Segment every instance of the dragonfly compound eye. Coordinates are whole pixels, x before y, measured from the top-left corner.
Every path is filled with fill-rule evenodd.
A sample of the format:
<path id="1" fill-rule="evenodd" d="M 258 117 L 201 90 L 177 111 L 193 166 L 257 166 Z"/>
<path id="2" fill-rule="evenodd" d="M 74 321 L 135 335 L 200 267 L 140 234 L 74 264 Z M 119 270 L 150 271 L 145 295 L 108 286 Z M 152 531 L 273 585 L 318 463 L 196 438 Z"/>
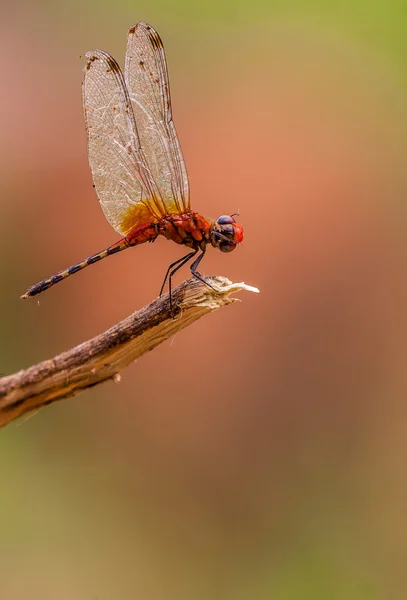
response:
<path id="1" fill-rule="evenodd" d="M 232 242 L 222 240 L 219 244 L 219 250 L 222 252 L 227 253 L 232 251 L 236 248 L 236 244 Z"/>
<path id="2" fill-rule="evenodd" d="M 218 224 L 222 225 L 231 224 L 235 223 L 235 222 L 234 218 L 228 215 L 222 215 L 217 219 Z"/>

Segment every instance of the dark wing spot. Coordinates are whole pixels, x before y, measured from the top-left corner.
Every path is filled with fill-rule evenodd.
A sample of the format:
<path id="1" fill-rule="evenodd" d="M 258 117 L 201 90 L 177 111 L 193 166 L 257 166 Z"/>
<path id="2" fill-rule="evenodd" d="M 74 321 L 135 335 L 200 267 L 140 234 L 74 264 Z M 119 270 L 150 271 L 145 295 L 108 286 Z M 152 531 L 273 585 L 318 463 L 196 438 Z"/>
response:
<path id="1" fill-rule="evenodd" d="M 113 71 L 112 72 L 116 73 L 120 72 L 120 70 L 119 66 L 115 60 L 111 57 L 109 55 L 106 59 L 109 69 L 108 68 L 107 72 Z"/>
<path id="2" fill-rule="evenodd" d="M 152 46 L 154 50 L 158 49 L 157 41 L 156 40 L 156 36 L 155 38 L 154 34 L 149 34 L 149 38 Z"/>
<path id="3" fill-rule="evenodd" d="M 91 66 L 92 63 L 97 60 L 97 58 L 94 54 L 93 56 L 88 57 L 88 61 L 86 67 L 87 70 L 89 70 Z"/>
<path id="4" fill-rule="evenodd" d="M 163 45 L 160 37 L 157 32 L 153 31 L 155 32 L 149 34 L 149 37 L 152 45 L 155 50 L 156 50 L 163 47 Z"/>

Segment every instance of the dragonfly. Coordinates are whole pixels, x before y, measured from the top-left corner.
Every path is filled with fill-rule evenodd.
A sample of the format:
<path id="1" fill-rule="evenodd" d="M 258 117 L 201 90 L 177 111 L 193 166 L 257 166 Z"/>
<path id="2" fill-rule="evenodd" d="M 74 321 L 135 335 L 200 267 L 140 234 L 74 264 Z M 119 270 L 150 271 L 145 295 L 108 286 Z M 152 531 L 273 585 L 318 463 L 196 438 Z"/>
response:
<path id="1" fill-rule="evenodd" d="M 187 247 L 188 253 L 169 265 L 160 292 L 161 296 L 168 280 L 170 304 L 172 310 L 172 278 L 179 269 L 189 262 L 192 276 L 212 287 L 199 273 L 198 268 L 209 244 L 223 252 L 231 252 L 243 241 L 243 228 L 235 220 L 233 215 L 222 215 L 216 220 L 207 219 L 191 209 L 188 174 L 173 120 L 166 56 L 161 38 L 151 25 L 141 22 L 129 29 L 123 73 L 113 56 L 101 50 L 87 52 L 82 86 L 83 106 L 87 137 L 88 158 L 95 190 L 106 219 L 121 238 L 107 248 L 61 271 L 29 288 L 21 297 L 25 299 L 39 294 L 72 275 L 110 255 L 147 242 L 154 242 L 159 235 Z"/>

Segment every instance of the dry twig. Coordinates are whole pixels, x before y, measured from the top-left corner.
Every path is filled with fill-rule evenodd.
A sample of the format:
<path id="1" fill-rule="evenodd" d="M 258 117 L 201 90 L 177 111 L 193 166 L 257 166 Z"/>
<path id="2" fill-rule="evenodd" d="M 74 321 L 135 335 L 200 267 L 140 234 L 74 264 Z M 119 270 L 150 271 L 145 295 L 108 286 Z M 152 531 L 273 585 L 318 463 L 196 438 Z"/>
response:
<path id="1" fill-rule="evenodd" d="M 120 371 L 146 352 L 151 350 L 176 333 L 209 312 L 236 301 L 230 294 L 242 290 L 259 291 L 242 283 L 235 284 L 222 277 L 213 277 L 211 281 L 217 292 L 195 279 L 185 281 L 173 291 L 174 317 L 171 316 L 168 295 L 159 298 L 101 334 L 57 356 L 26 369 L 0 379 L 0 427 L 28 412 L 32 411 L 58 400 L 72 396 L 80 391 L 98 384 L 109 379 L 120 381 Z"/>

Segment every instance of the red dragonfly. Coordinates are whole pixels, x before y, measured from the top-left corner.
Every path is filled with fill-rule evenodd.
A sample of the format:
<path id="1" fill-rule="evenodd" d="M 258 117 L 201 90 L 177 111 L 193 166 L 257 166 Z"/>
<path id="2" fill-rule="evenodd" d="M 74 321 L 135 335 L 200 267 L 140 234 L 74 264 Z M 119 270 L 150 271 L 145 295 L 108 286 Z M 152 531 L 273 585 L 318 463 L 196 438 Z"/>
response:
<path id="1" fill-rule="evenodd" d="M 188 175 L 173 121 L 166 57 L 161 39 L 152 26 L 141 22 L 129 30 L 127 45 L 124 74 L 115 60 L 106 52 L 99 50 L 88 52 L 83 85 L 83 103 L 88 145 L 88 155 L 94 186 L 104 214 L 110 224 L 123 238 L 107 248 L 31 287 L 21 298 L 27 298 L 39 294 L 67 277 L 104 258 L 130 247 L 155 240 L 159 235 L 188 247 L 190 252 L 168 266 L 160 296 L 168 279 L 171 303 L 171 280 L 176 271 L 195 257 L 190 267 L 192 275 L 210 286 L 197 270 L 209 243 L 223 252 L 231 252 L 243 239 L 243 229 L 232 216 L 224 215 L 213 222 L 190 209 Z"/>

